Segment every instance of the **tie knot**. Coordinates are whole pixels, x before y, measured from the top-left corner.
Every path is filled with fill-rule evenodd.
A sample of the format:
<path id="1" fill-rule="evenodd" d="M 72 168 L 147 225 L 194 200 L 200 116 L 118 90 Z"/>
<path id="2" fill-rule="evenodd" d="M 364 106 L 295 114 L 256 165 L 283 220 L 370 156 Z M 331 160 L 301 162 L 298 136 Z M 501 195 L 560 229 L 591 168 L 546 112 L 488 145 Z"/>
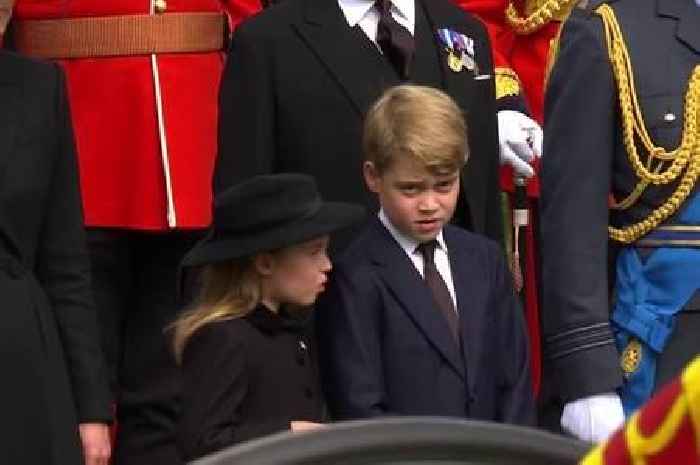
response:
<path id="1" fill-rule="evenodd" d="M 437 240 L 432 240 L 427 242 L 421 243 L 417 246 L 417 250 L 422 254 L 423 258 L 426 263 L 434 263 L 434 251 L 438 245 Z"/>
<path id="2" fill-rule="evenodd" d="M 389 14 L 392 5 L 392 1 L 390 0 L 376 0 L 375 5 L 378 11 L 379 11 L 382 16 L 385 16 Z"/>

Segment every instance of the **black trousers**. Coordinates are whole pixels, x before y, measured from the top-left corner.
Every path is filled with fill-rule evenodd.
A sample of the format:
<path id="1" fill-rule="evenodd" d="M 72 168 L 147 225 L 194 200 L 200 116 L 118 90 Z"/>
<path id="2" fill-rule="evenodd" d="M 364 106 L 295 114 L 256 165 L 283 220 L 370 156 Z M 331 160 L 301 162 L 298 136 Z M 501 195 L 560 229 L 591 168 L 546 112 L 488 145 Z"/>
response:
<path id="1" fill-rule="evenodd" d="M 179 391 L 178 371 L 172 354 L 170 333 L 167 329 L 183 307 L 183 302 L 178 302 L 176 277 L 179 263 L 183 256 L 203 234 L 202 232 L 181 232 L 153 233 L 115 229 L 88 229 L 88 247 L 91 258 L 95 299 L 97 304 L 102 342 L 110 373 L 112 391 L 117 405 L 117 438 L 113 458 L 113 465 L 133 465 L 178 464 L 182 463 L 175 445 L 174 436 L 177 419 L 177 399 Z"/>

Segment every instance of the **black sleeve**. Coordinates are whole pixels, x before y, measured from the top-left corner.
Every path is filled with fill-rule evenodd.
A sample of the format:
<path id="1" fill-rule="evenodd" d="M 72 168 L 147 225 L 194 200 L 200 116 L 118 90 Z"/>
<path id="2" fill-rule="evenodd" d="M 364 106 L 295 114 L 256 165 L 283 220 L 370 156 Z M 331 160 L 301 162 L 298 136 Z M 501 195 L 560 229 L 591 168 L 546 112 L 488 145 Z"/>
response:
<path id="1" fill-rule="evenodd" d="M 541 216 L 543 275 L 543 304 L 542 313 L 545 356 L 558 380 L 558 390 L 563 402 L 605 392 L 611 392 L 622 383 L 613 336 L 609 325 L 608 248 L 609 197 L 614 152 L 617 142 L 617 94 L 600 21 L 589 12 L 574 10 L 562 32 L 559 55 L 551 74 L 545 102 L 545 133 L 541 177 Z"/>
<path id="2" fill-rule="evenodd" d="M 274 171 L 276 145 L 275 134 L 274 96 L 271 71 L 266 54 L 266 47 L 263 39 L 252 36 L 249 32 L 250 22 L 246 22 L 237 28 L 233 35 L 232 42 L 221 83 L 219 98 L 218 154 L 214 174 L 214 191 L 219 192 L 232 185 L 258 174 L 266 174 Z"/>
<path id="3" fill-rule="evenodd" d="M 247 362 L 246 346 L 237 332 L 225 330 L 227 322 L 210 324 L 198 330 L 188 343 L 183 354 L 182 367 L 181 415 L 178 431 L 178 446 L 185 460 L 191 460 L 225 448 L 246 440 L 289 429 L 291 418 L 268 418 L 245 421 L 243 413 L 244 405 L 251 389 L 250 371 Z"/>
<path id="4" fill-rule="evenodd" d="M 479 72 L 483 75 L 491 75 L 490 79 L 474 80 L 474 87 L 473 107 L 467 110 L 466 118 L 470 156 L 465 169 L 462 187 L 468 197 L 471 213 L 479 212 L 478 224 L 472 224 L 470 229 L 486 236 L 504 245 L 501 209 L 500 182 L 500 167 L 497 112 L 495 93 L 494 71 L 490 41 L 486 29 L 481 22 L 475 19 L 472 26 L 479 31 L 475 45 L 477 59 L 479 63 Z M 457 210 L 455 214 L 456 224 L 463 226 L 467 223 L 459 221 L 463 213 Z"/>
<path id="5" fill-rule="evenodd" d="M 48 295 L 56 320 L 64 350 L 78 415 L 78 422 L 110 422 L 110 398 L 105 366 L 99 340 L 95 307 L 92 296 L 89 258 L 86 249 L 78 171 L 69 106 L 66 97 L 65 84 L 62 72 L 55 66 L 56 86 L 54 108 L 55 133 L 58 135 L 54 153 L 52 177 L 40 239 L 37 260 L 37 277 Z"/>
<path id="6" fill-rule="evenodd" d="M 317 306 L 316 319 L 322 384 L 332 419 L 339 420 L 374 417 L 388 414 L 386 404 L 381 348 L 381 332 L 376 292 L 372 284 L 372 275 L 368 272 L 353 273 L 353 277 L 348 276 L 341 268 L 336 268 L 332 275 L 329 288 L 319 301 Z"/>
<path id="7" fill-rule="evenodd" d="M 533 426 L 535 422 L 535 408 L 530 366 L 529 346 L 523 310 L 515 293 L 513 285 L 512 274 L 507 265 L 503 252 L 494 248 L 491 255 L 495 264 L 493 286 L 493 309 L 497 314 L 500 322 L 498 335 L 501 339 L 501 377 L 499 385 L 499 421 L 506 423 Z"/>

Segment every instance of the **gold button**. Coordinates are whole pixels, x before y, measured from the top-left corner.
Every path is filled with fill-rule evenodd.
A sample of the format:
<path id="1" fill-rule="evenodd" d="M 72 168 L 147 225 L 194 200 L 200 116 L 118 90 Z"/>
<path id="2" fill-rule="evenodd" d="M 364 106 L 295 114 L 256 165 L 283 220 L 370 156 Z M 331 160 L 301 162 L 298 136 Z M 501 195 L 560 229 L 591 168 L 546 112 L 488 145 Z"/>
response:
<path id="1" fill-rule="evenodd" d="M 166 0 L 155 0 L 154 5 L 155 12 L 160 14 L 165 12 L 167 9 L 167 4 Z"/>

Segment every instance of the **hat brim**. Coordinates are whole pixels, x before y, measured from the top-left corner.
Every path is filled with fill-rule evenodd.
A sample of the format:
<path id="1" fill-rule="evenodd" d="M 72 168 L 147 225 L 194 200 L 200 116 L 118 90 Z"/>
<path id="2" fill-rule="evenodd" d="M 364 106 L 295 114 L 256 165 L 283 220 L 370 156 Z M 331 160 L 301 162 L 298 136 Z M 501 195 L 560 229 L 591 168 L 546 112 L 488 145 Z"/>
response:
<path id="1" fill-rule="evenodd" d="M 365 216 L 365 209 L 357 205 L 338 202 L 324 202 L 320 209 L 312 216 L 305 218 L 264 231 L 249 235 L 239 235 L 215 239 L 212 231 L 189 252 L 185 256 L 181 264 L 184 267 L 193 267 L 222 262 L 251 255 L 262 252 L 274 250 L 301 243 L 359 223 Z"/>

